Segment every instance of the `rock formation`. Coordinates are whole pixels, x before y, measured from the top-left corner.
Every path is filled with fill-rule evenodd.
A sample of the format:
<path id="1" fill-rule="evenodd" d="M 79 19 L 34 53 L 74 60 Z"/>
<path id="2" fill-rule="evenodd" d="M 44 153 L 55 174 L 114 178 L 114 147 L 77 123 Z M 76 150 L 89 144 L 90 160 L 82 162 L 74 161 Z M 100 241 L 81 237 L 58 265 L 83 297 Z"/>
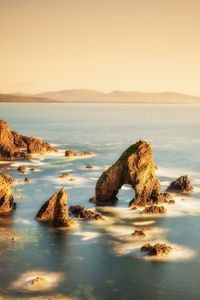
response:
<path id="1" fill-rule="evenodd" d="M 25 174 L 24 173 L 26 172 L 27 168 L 26 166 L 22 165 L 20 165 L 17 170 L 21 173 Z"/>
<path id="2" fill-rule="evenodd" d="M 67 227 L 72 226 L 73 222 L 69 216 L 68 212 L 67 201 L 67 193 L 63 187 L 59 192 L 57 192 L 47 201 L 43 204 L 36 216 L 36 220 L 37 219 L 41 221 L 50 222 L 56 227 Z"/>
<path id="3" fill-rule="evenodd" d="M 151 206 L 145 207 L 145 209 L 141 211 L 140 215 L 141 214 L 148 214 L 153 215 L 151 214 L 156 215 L 162 215 L 166 214 L 166 210 L 167 211 L 164 207 L 165 206 L 161 206 L 153 205 Z"/>
<path id="4" fill-rule="evenodd" d="M 88 156 L 93 155 L 93 153 L 84 151 L 85 152 L 77 153 L 73 152 L 73 151 L 69 149 L 65 151 L 65 157 L 70 157 L 68 158 L 73 157 Z"/>
<path id="5" fill-rule="evenodd" d="M 31 158 L 31 154 L 33 153 L 37 153 L 44 154 L 45 152 L 58 151 L 49 144 L 44 142 L 40 139 L 32 137 L 23 136 L 18 133 L 14 131 L 10 131 L 10 129 L 7 123 L 1 120 L 0 121 L 0 159 L 27 159 Z"/>
<path id="6" fill-rule="evenodd" d="M 89 169 L 93 169 L 94 168 L 93 165 L 89 164 L 91 165 L 87 165 L 86 168 Z"/>
<path id="7" fill-rule="evenodd" d="M 146 244 L 141 247 L 141 251 L 145 251 L 148 252 L 148 255 L 153 256 L 160 256 L 167 255 L 172 251 L 172 247 L 165 244 L 158 243 L 153 246 L 150 244 L 148 243 Z"/>
<path id="8" fill-rule="evenodd" d="M 138 142 L 129 147 L 111 167 L 102 173 L 96 184 L 95 195 L 96 196 L 91 199 L 98 204 L 107 204 L 115 202 L 117 199 L 117 194 L 119 190 L 123 184 L 127 184 L 131 185 L 134 190 L 135 188 L 135 199 L 131 200 L 130 206 L 143 206 L 157 204 L 165 201 L 165 196 L 161 192 L 161 186 L 159 181 L 155 175 L 156 166 L 153 161 L 152 148 L 144 141 L 138 141 Z"/>
<path id="9" fill-rule="evenodd" d="M 14 207 L 15 209 L 16 204 L 13 199 L 12 191 L 10 187 L 10 185 L 3 176 L 0 176 L 0 213 L 6 213 L 12 211 Z"/>
<path id="10" fill-rule="evenodd" d="M 2 176 L 5 180 L 7 184 L 8 183 L 11 184 L 15 182 L 16 180 L 12 178 L 11 177 L 9 174 L 5 173 L 3 173 Z"/>
<path id="11" fill-rule="evenodd" d="M 69 178 L 70 176 L 70 174 L 68 173 L 64 173 L 60 175 L 59 178 Z"/>
<path id="12" fill-rule="evenodd" d="M 172 192 L 179 192 L 184 193 L 191 192 L 193 191 L 193 187 L 192 187 L 189 179 L 187 175 L 183 176 L 182 176 L 178 178 L 170 184 L 170 185 L 167 189 L 167 191 Z"/>
<path id="13" fill-rule="evenodd" d="M 86 219 L 99 220 L 103 220 L 103 217 L 98 213 L 94 212 L 90 210 L 87 210 L 85 207 L 78 205 L 74 206 L 70 206 L 70 210 L 77 218 L 82 219 Z"/>

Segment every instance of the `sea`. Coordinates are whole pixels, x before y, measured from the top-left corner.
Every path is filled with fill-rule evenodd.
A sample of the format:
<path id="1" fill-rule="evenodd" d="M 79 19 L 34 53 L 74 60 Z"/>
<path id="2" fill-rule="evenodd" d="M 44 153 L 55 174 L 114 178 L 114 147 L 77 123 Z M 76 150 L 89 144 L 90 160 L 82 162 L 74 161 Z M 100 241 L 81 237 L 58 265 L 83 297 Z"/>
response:
<path id="1" fill-rule="evenodd" d="M 0 103 L 0 118 L 8 123 L 11 129 L 23 135 L 39 137 L 52 144 L 59 152 L 42 156 L 36 155 L 30 160 L 13 162 L 9 169 L 0 171 L 9 173 L 16 181 L 12 186 L 13 195 L 17 204 L 16 208 L 10 215 L 0 216 L 0 299 L 39 299 L 128 300 L 157 300 L 168 299 L 195 300 L 200 299 L 200 105 L 152 104 L 50 103 Z M 129 185 L 124 185 L 118 195 L 118 201 L 115 205 L 99 207 L 88 201 L 95 193 L 95 185 L 101 173 L 114 163 L 125 149 L 139 140 L 145 140 L 152 146 L 154 160 L 157 167 L 156 173 L 161 183 L 163 193 L 171 182 L 181 175 L 188 175 L 194 190 L 192 194 L 173 194 L 176 203 L 172 205 L 165 205 L 167 212 L 166 216 L 141 216 L 138 211 L 130 210 L 128 206 L 129 201 L 134 198 L 134 191 Z M 79 220 L 75 219 L 75 226 L 70 229 L 59 229 L 37 221 L 35 217 L 42 204 L 63 187 L 67 190 L 68 198 L 68 205 L 80 205 L 101 213 L 105 220 L 101 222 Z M 154 244 L 160 242 L 173 246 L 174 252 L 161 258 L 149 257 L 140 251 L 140 247 L 146 243 Z M 85 151 L 95 153 L 91 156 L 68 159 L 63 155 L 68 148 L 78 153 Z M 131 235 L 136 229 L 148 228 L 145 238 L 135 238 Z M 46 278 L 48 284 L 33 287 L 31 281 L 38 276 Z M 16 169 L 23 163 L 28 169 L 26 174 L 20 174 Z M 69 173 L 69 177 L 62 179 L 58 177 L 63 173 Z M 37 168 L 39 172 L 31 172 L 29 168 Z M 25 177 L 31 178 L 29 183 L 24 182 Z M 89 164 L 94 165 L 93 169 L 85 168 Z"/>

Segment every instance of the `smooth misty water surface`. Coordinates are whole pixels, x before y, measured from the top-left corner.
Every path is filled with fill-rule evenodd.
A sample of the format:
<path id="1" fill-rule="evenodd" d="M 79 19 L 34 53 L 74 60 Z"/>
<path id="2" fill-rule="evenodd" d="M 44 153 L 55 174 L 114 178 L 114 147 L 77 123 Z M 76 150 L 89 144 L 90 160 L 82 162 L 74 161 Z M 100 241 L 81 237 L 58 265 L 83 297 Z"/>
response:
<path id="1" fill-rule="evenodd" d="M 200 195 L 200 106 L 180 105 L 98 104 L 44 104 L 0 103 L 0 119 L 7 121 L 11 129 L 26 135 L 38 136 L 55 145 L 57 149 L 62 150 L 59 155 L 50 155 L 26 161 L 14 163 L 8 172 L 18 182 L 12 187 L 17 205 L 16 210 L 9 216 L 0 217 L 0 299 L 11 299 L 35 297 L 39 299 L 48 295 L 58 295 L 59 299 L 65 296 L 78 299 L 186 299 L 200 299 Z M 154 150 L 154 159 L 158 169 L 157 173 L 164 191 L 171 181 L 181 175 L 188 174 L 195 189 L 193 194 L 174 197 L 177 201 L 174 206 L 170 206 L 166 217 L 157 218 L 149 217 L 141 219 L 136 212 L 127 210 L 128 203 L 134 196 L 134 191 L 127 187 L 119 192 L 119 202 L 104 213 L 109 221 L 104 224 L 79 222 L 79 227 L 69 230 L 59 230 L 38 222 L 34 218 L 41 205 L 56 191 L 64 186 L 68 193 L 68 205 L 80 204 L 90 208 L 95 208 L 94 204 L 87 202 L 93 196 L 96 181 L 105 168 L 113 163 L 126 148 L 139 139 L 143 139 L 150 143 Z M 155 220 L 151 226 L 156 234 L 150 234 L 150 242 L 165 241 L 170 244 L 177 244 L 182 250 L 182 259 L 158 262 L 138 258 L 135 248 L 149 241 L 134 241 L 130 234 L 139 226 L 133 223 L 140 221 Z M 57 286 L 46 292 L 30 292 L 14 288 L 13 283 L 26 272 L 30 273 L 36 271 L 61 273 L 62 277 Z M 64 156 L 65 149 L 94 152 L 97 156 L 83 159 L 67 160 Z M 19 164 L 40 168 L 39 172 L 22 175 L 16 170 Z M 72 181 L 56 179 L 63 172 L 68 172 L 76 180 Z M 25 184 L 19 182 L 28 176 L 32 182 Z M 96 167 L 92 171 L 84 168 L 88 164 L 92 164 Z M 17 242 L 10 242 L 12 236 L 17 236 Z M 130 242 L 130 249 L 126 251 Z"/>

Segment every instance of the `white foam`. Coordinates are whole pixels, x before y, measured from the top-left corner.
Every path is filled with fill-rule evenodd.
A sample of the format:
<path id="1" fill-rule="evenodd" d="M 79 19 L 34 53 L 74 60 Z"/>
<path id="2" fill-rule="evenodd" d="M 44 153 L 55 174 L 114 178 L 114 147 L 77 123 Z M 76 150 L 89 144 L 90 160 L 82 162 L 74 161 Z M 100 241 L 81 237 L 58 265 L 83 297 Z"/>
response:
<path id="1" fill-rule="evenodd" d="M 20 275 L 17 280 L 10 284 L 10 289 L 19 290 L 17 291 L 25 292 L 29 291 L 31 292 L 46 291 L 51 290 L 58 286 L 59 284 L 63 279 L 63 275 L 62 273 L 50 272 L 43 270 L 37 269 L 39 270 L 34 270 L 28 271 Z M 42 277 L 46 279 L 46 282 L 43 283 L 39 285 L 32 285 L 32 281 L 37 277 Z"/>
<path id="2" fill-rule="evenodd" d="M 101 233 L 97 232 L 93 232 L 93 231 L 91 232 L 87 231 L 83 232 L 81 231 L 77 232 L 77 231 L 72 234 L 76 235 L 81 236 L 81 240 L 84 241 L 95 239 L 99 237 L 100 235 L 101 237 Z"/>
<path id="3" fill-rule="evenodd" d="M 144 226 L 142 225 L 146 226 L 144 225 L 150 225 L 155 223 L 155 220 L 152 220 L 148 221 L 138 221 L 133 223 L 134 225 L 139 226 Z"/>
<path id="4" fill-rule="evenodd" d="M 25 219 L 16 219 L 15 218 L 14 223 L 20 223 L 28 225 L 31 225 L 33 222 L 29 220 Z"/>

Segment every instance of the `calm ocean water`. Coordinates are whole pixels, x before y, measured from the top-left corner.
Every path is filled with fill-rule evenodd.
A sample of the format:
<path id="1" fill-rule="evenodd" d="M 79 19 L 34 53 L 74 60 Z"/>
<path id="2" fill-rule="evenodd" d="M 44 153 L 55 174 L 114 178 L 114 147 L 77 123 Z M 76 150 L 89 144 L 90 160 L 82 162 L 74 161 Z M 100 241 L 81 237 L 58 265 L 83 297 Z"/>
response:
<path id="1" fill-rule="evenodd" d="M 58 155 L 50 155 L 23 162 L 15 162 L 8 172 L 18 181 L 12 187 L 17 204 L 17 208 L 10 217 L 0 217 L 0 299 L 13 299 L 35 297 L 47 299 L 48 295 L 61 300 L 64 296 L 77 299 L 127 299 L 185 299 L 200 300 L 200 154 L 200 106 L 182 105 L 94 104 L 44 104 L 0 103 L 0 119 L 7 121 L 11 129 L 26 135 L 38 136 L 51 143 L 62 152 Z M 154 159 L 158 168 L 157 173 L 164 191 L 171 181 L 181 175 L 188 174 L 194 187 L 194 193 L 190 195 L 176 196 L 176 204 L 168 207 L 167 217 L 158 218 L 154 217 L 140 218 L 136 212 L 127 210 L 128 202 L 134 197 L 134 192 L 127 185 L 120 191 L 118 203 L 112 207 L 105 208 L 103 213 L 107 216 L 107 224 L 79 222 L 79 226 L 71 230 L 59 230 L 38 222 L 34 218 L 41 205 L 55 192 L 64 186 L 68 193 L 68 205 L 80 204 L 90 208 L 96 207 L 87 200 L 93 196 L 96 181 L 105 168 L 113 163 L 126 148 L 140 139 L 150 143 L 154 150 Z M 155 243 L 163 241 L 176 246 L 179 251 L 170 260 L 158 261 L 146 260 L 141 257 L 138 250 L 140 246 L 147 242 Z M 59 281 L 52 285 L 50 290 L 41 292 L 23 290 L 22 276 L 31 277 L 34 272 L 38 274 L 48 272 L 50 276 L 61 276 Z M 150 221 L 153 229 L 144 241 L 132 239 L 131 234 L 136 228 L 142 228 L 142 221 Z M 63 157 L 66 149 L 95 152 L 96 156 L 82 159 L 68 160 Z M 26 174 L 32 181 L 26 184 L 19 181 L 25 177 L 17 172 L 17 166 L 22 163 L 30 167 L 38 167 L 40 172 Z M 57 179 L 62 172 L 68 172 L 75 181 Z M 84 167 L 90 163 L 96 167 L 90 171 Z M 10 242 L 12 236 L 17 236 L 17 242 Z"/>

